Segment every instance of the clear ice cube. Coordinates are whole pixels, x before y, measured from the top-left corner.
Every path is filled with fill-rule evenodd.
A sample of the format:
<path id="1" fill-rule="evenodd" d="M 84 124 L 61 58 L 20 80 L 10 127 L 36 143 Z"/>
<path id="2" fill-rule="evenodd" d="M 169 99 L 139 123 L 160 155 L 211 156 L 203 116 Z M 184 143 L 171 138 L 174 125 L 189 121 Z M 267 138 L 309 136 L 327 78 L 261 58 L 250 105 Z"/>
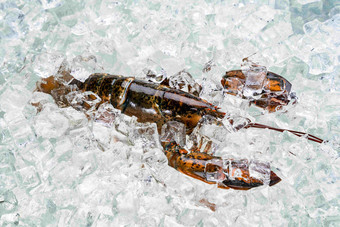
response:
<path id="1" fill-rule="evenodd" d="M 222 120 L 225 127 L 230 131 L 236 131 L 243 128 L 251 122 L 251 120 L 245 117 L 244 117 L 237 115 L 231 115 L 227 116 Z"/>
<path id="2" fill-rule="evenodd" d="M 81 151 L 89 149 L 93 149 L 96 145 L 93 140 L 93 132 L 87 127 L 81 127 L 79 128 L 78 128 L 70 130 L 68 136 L 71 140 L 75 147 L 79 149 L 79 151 Z"/>
<path id="3" fill-rule="evenodd" d="M 18 180 L 22 186 L 24 186 L 27 191 L 31 191 L 34 188 L 41 184 L 41 181 L 39 175 L 36 170 L 33 166 L 31 166 L 29 167 L 20 169 L 20 170 L 16 172 L 16 175 Z"/>
<path id="4" fill-rule="evenodd" d="M 255 160 L 251 160 L 251 161 L 249 164 L 249 176 L 256 179 L 261 180 L 264 184 L 269 185 L 270 181 L 270 177 L 271 173 L 270 165 L 271 164 L 262 162 Z"/>
<path id="5" fill-rule="evenodd" d="M 36 133 L 40 136 L 46 138 L 54 138 L 62 136 L 67 130 L 69 127 L 69 119 L 68 119 L 57 109 L 59 108 L 55 106 L 51 105 L 47 106 L 39 113 L 37 115 L 34 121 L 34 128 Z"/>
<path id="6" fill-rule="evenodd" d="M 11 191 L 4 191 L 0 192 L 0 210 L 1 214 L 4 214 L 13 212 L 17 208 L 18 204 L 17 198 L 16 198 L 15 194 Z"/>
<path id="7" fill-rule="evenodd" d="M 150 81 L 159 83 L 160 82 L 164 79 L 166 78 L 166 73 L 164 69 L 161 66 L 151 59 L 147 59 L 146 66 L 143 70 L 143 74 L 145 75 L 147 80 Z"/>
<path id="8" fill-rule="evenodd" d="M 41 3 L 44 9 L 52 9 L 57 7 L 63 4 L 63 1 L 61 0 L 41 0 Z"/>
<path id="9" fill-rule="evenodd" d="M 267 68 L 263 66 L 259 66 L 255 65 L 257 66 L 252 66 L 247 70 L 243 70 L 244 75 L 245 73 L 246 79 L 245 84 L 243 90 L 243 95 L 249 98 L 253 98 L 257 95 L 261 94 L 262 92 L 267 73 Z"/>
<path id="10" fill-rule="evenodd" d="M 205 169 L 205 179 L 210 182 L 220 182 L 224 180 L 220 171 L 223 167 L 222 164 L 222 160 L 214 160 L 214 159 L 206 162 Z M 222 168 L 215 171 L 208 171 L 210 166 L 218 166 Z"/>
<path id="11" fill-rule="evenodd" d="M 96 113 L 96 109 L 101 101 L 101 98 L 95 93 L 91 91 L 84 92 L 78 91 L 75 91 L 68 93 L 65 97 L 68 103 L 74 108 L 78 110 L 85 110 L 85 113 L 89 116 L 94 116 Z"/>
<path id="12" fill-rule="evenodd" d="M 159 137 L 157 129 L 157 125 L 154 123 L 137 123 L 133 126 L 132 130 L 129 135 L 130 140 L 135 144 L 141 146 L 145 149 L 160 147 L 159 141 Z"/>
<path id="13" fill-rule="evenodd" d="M 168 122 L 162 126 L 160 138 L 161 143 L 162 142 L 170 142 L 174 141 L 179 145 L 183 147 L 186 143 L 186 131 L 185 126 L 183 123 L 175 121 L 170 121 Z"/>
<path id="14" fill-rule="evenodd" d="M 182 90 L 189 93 L 193 94 L 197 96 L 199 95 L 201 90 L 201 86 L 197 83 L 196 82 L 189 73 L 183 70 L 174 75 L 173 75 L 168 78 L 169 82 L 169 86 L 176 89 Z"/>
<path id="15" fill-rule="evenodd" d="M 327 53 L 318 53 L 310 56 L 309 61 L 310 69 L 310 73 L 315 74 L 328 73 L 333 71 L 333 60 L 331 56 Z"/>
<path id="16" fill-rule="evenodd" d="M 99 122 L 106 125 L 110 127 L 113 126 L 114 122 L 117 121 L 118 117 L 121 113 L 120 110 L 115 109 L 111 104 L 107 103 L 102 103 L 96 111 L 94 117 L 95 121 Z"/>
<path id="17" fill-rule="evenodd" d="M 70 74 L 72 75 L 76 78 L 81 80 L 85 80 L 88 76 L 96 72 L 96 70 L 98 70 L 97 62 L 97 58 L 94 55 L 84 56 L 79 55 L 75 57 L 69 65 Z"/>
<path id="18" fill-rule="evenodd" d="M 226 137 L 230 132 L 224 125 L 222 121 L 208 115 L 202 118 L 189 136 L 188 138 L 187 145 L 190 149 L 196 150 L 201 152 L 205 152 L 214 153 L 217 148 L 225 141 Z"/>
<path id="19" fill-rule="evenodd" d="M 56 75 L 59 70 L 60 67 L 65 58 L 63 54 L 53 53 L 43 53 L 35 57 L 33 64 L 34 71 L 36 72 L 38 76 L 45 78 L 50 76 L 52 75 Z"/>

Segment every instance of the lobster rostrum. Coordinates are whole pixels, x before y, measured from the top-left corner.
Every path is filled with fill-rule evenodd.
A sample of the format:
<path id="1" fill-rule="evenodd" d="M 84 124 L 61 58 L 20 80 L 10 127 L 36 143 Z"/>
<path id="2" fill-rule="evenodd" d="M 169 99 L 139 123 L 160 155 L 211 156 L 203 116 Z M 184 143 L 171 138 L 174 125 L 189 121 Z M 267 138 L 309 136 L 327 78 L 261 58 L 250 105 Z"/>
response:
<path id="1" fill-rule="evenodd" d="M 161 84 L 148 82 L 131 77 L 126 77 L 101 73 L 92 74 L 83 82 L 75 79 L 68 72 L 62 71 L 61 77 L 51 76 L 37 83 L 37 91 L 51 94 L 60 107 L 73 106 L 64 96 L 73 91 L 90 92 L 89 99 L 100 97 L 100 102 L 96 103 L 96 108 L 103 103 L 109 103 L 124 114 L 137 117 L 138 122 L 153 122 L 157 124 L 157 129 L 160 134 L 173 122 L 179 122 L 185 125 L 185 133 L 190 134 L 199 123 L 202 118 L 209 116 L 216 121 L 216 125 L 220 124 L 220 119 L 227 118 L 227 122 L 233 125 L 233 120 L 229 118 L 215 106 L 203 99 L 190 93 Z M 161 136 L 161 143 L 170 166 L 189 176 L 210 184 L 217 184 L 218 188 L 246 190 L 266 184 L 271 186 L 282 180 L 270 169 L 269 164 L 254 161 L 225 159 L 212 155 L 207 147 L 202 153 L 198 144 L 187 150 L 171 136 L 165 137 Z M 255 79 L 239 70 L 234 70 L 226 73 L 221 82 L 225 93 L 242 97 L 259 107 L 266 109 L 270 112 L 276 111 L 289 103 L 293 96 L 290 92 L 291 84 L 284 78 L 276 74 L 269 72 L 262 74 Z M 233 127 L 235 131 L 244 128 L 265 128 L 282 132 L 288 131 L 298 136 L 304 136 L 308 139 L 320 143 L 324 140 L 302 132 L 275 128 L 252 122 L 248 119 L 245 124 Z M 257 91 L 255 100 L 247 94 L 247 86 Z M 83 102 L 80 108 L 89 109 L 88 102 Z"/>

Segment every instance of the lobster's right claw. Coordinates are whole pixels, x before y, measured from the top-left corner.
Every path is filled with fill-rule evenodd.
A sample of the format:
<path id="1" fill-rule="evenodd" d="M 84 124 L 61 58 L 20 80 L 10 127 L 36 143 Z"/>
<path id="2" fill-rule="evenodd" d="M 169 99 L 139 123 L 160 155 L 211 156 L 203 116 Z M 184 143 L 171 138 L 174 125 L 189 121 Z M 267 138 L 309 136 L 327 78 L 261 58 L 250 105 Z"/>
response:
<path id="1" fill-rule="evenodd" d="M 278 110 L 287 105 L 293 100 L 294 104 L 296 100 L 295 93 L 291 92 L 291 84 L 288 80 L 281 76 L 272 72 L 267 72 L 264 78 L 260 77 L 259 81 L 255 82 L 261 84 L 260 86 L 259 93 L 253 95 L 253 97 L 246 96 L 244 93 L 248 78 L 241 70 L 233 70 L 226 72 L 221 81 L 223 88 L 225 93 L 241 97 L 248 100 L 257 106 L 267 110 L 270 112 L 274 112 Z M 248 83 L 250 84 L 254 82 L 254 81 Z"/>

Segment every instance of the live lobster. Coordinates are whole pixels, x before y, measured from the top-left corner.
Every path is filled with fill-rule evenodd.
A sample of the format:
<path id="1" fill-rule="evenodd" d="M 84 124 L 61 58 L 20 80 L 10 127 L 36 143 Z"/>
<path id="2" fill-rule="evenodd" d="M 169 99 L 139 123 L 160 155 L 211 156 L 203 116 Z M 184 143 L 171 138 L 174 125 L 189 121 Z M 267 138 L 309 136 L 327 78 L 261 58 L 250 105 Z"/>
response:
<path id="1" fill-rule="evenodd" d="M 126 77 L 101 73 L 91 74 L 84 83 L 75 79 L 67 72 L 63 72 L 61 77 L 51 76 L 37 83 L 37 91 L 50 94 L 54 93 L 53 98 L 60 107 L 73 106 L 65 98 L 66 94 L 72 91 L 92 92 L 92 94 L 99 96 L 101 100 L 96 107 L 103 103 L 109 103 L 124 114 L 137 117 L 139 122 L 155 122 L 160 133 L 164 125 L 172 121 L 184 123 L 186 129 L 186 133 L 190 134 L 204 116 L 210 116 L 216 119 L 222 119 L 227 116 L 215 106 L 200 97 L 178 89 L 171 88 L 165 84 L 152 83 L 132 77 Z M 247 161 L 248 160 L 224 160 L 211 154 L 207 151 L 201 152 L 197 149 L 187 150 L 170 138 L 166 141 L 161 141 L 170 166 L 189 176 L 210 184 L 217 184 L 218 188 L 246 190 L 265 184 L 272 186 L 282 180 L 271 170 L 267 164 Z M 284 78 L 276 74 L 269 72 L 263 75 L 263 88 L 260 94 L 260 98 L 250 102 L 271 112 L 278 110 L 289 102 L 291 84 Z M 240 70 L 234 70 L 226 73 L 222 80 L 222 85 L 226 93 L 247 98 L 242 92 L 248 77 Z M 299 136 L 304 136 L 309 140 L 320 143 L 324 142 L 320 138 L 301 132 L 276 128 L 248 121 L 244 125 L 238 126 L 236 130 L 243 128 L 265 128 L 282 132 L 287 131 Z M 257 171 L 268 178 L 258 178 L 250 175 L 250 166 Z M 87 103 L 83 102 L 82 107 L 87 109 Z M 232 125 L 233 119 L 227 119 Z M 58 90 L 62 91 L 59 95 Z"/>

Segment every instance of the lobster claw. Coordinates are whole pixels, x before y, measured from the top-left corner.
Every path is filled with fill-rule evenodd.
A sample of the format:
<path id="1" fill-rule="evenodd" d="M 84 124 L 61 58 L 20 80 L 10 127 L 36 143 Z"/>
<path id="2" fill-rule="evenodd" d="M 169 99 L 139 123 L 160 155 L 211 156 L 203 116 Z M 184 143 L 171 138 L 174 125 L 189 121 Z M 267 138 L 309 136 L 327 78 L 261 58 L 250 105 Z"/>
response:
<path id="1" fill-rule="evenodd" d="M 266 185 L 272 186 L 281 181 L 281 180 L 274 172 L 270 170 L 270 166 L 268 163 L 264 163 L 256 161 L 249 161 L 245 159 L 241 160 L 224 160 L 220 159 L 218 160 L 213 160 L 207 163 L 205 170 L 206 179 L 209 181 L 215 181 L 218 185 L 219 188 L 231 188 L 239 190 L 248 190 L 255 187 Z"/>
<path id="2" fill-rule="evenodd" d="M 291 92 L 291 83 L 283 77 L 274 73 L 267 71 L 264 78 L 258 78 L 262 81 L 258 81 L 255 83 L 261 84 L 262 90 L 261 88 L 259 93 L 254 93 L 252 97 L 246 96 L 244 93 L 248 78 L 247 75 L 242 72 L 242 70 L 233 70 L 226 72 L 222 79 L 221 83 L 224 89 L 224 92 L 228 94 L 241 96 L 242 98 L 251 100 L 250 102 L 261 108 L 266 109 L 270 112 L 274 112 L 277 110 L 282 108 L 282 106 L 286 106 L 292 100 L 296 101 L 295 93 Z M 255 82 L 251 80 L 250 84 Z"/>
<path id="3" fill-rule="evenodd" d="M 217 184 L 219 188 L 229 189 L 230 188 L 240 190 L 246 190 L 263 185 L 267 185 L 271 186 L 281 181 L 281 180 L 274 172 L 270 170 L 270 164 L 256 161 L 249 161 L 245 159 L 241 160 L 224 159 L 204 153 L 194 152 L 189 152 L 174 142 L 163 142 L 164 149 L 169 162 L 168 164 L 182 173 L 194 178 L 210 184 Z"/>

